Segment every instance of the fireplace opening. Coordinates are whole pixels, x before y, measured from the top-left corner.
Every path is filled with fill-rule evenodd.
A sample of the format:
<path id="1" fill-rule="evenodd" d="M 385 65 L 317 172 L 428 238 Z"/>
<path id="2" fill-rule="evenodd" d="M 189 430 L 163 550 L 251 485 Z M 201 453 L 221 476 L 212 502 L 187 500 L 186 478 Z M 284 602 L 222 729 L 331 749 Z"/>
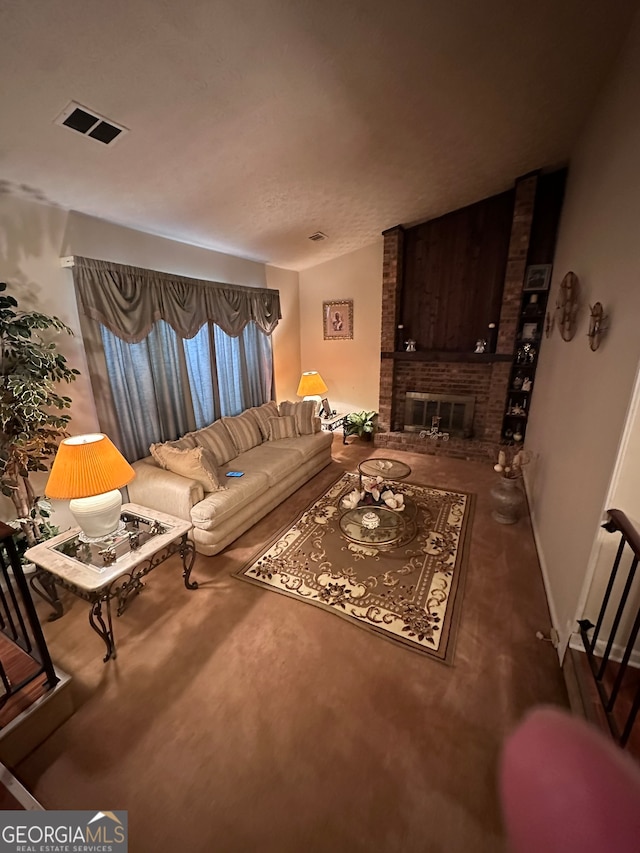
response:
<path id="1" fill-rule="evenodd" d="M 453 437 L 471 438 L 472 434 L 475 398 L 471 396 L 460 396 L 424 393 L 418 392 L 407 392 L 405 400 L 405 414 L 404 431 L 418 432 L 431 427 L 434 417 L 440 418 L 439 429 Z"/>

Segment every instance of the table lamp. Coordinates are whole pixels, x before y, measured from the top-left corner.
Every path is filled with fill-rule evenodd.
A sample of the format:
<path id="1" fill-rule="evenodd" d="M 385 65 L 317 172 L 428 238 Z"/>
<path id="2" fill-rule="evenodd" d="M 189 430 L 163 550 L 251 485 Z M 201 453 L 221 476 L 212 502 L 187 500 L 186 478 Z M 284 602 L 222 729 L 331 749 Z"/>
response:
<path id="1" fill-rule="evenodd" d="M 322 395 L 326 393 L 328 389 L 320 374 L 316 371 L 307 371 L 302 373 L 297 392 L 297 396 L 302 396 L 304 400 L 316 400 L 320 407 Z"/>
<path id="2" fill-rule="evenodd" d="M 85 542 L 100 541 L 119 530 L 122 496 L 119 489 L 129 483 L 135 476 L 134 470 L 106 435 L 98 433 L 70 437 L 63 440 L 58 449 L 45 490 L 46 497 L 70 501 L 69 508 L 81 530 L 80 538 Z"/>

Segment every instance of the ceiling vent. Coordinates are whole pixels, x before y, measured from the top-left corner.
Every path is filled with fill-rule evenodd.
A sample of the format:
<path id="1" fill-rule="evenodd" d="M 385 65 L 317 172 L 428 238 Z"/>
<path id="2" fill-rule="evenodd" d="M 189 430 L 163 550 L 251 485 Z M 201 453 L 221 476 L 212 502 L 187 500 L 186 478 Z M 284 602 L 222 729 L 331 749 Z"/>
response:
<path id="1" fill-rule="evenodd" d="M 60 115 L 55 119 L 54 123 L 67 128 L 105 145 L 112 145 L 129 131 L 128 129 L 75 102 L 70 102 Z"/>
<path id="2" fill-rule="evenodd" d="M 315 242 L 320 241 L 327 239 L 327 235 L 322 232 L 318 231 L 311 235 L 310 235 L 308 239 Z"/>

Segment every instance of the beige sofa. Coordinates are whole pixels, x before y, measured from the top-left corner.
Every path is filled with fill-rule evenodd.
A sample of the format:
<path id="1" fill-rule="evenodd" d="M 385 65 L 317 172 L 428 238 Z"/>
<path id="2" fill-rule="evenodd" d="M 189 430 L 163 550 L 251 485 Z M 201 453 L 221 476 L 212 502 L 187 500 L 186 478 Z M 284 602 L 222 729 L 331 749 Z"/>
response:
<path id="1" fill-rule="evenodd" d="M 191 535 L 198 553 L 211 556 L 219 552 L 331 462 L 332 433 L 321 432 L 319 419 L 315 418 L 315 403 L 282 404 L 280 412 L 274 403 L 248 410 L 235 418 L 225 418 L 176 442 L 151 446 L 153 455 L 133 464 L 137 476 L 128 486 L 130 501 L 189 520 L 194 526 Z M 243 477 L 229 478 L 225 476 L 228 471 L 243 471 Z M 190 468 L 187 463 L 205 466 L 206 472 Z"/>

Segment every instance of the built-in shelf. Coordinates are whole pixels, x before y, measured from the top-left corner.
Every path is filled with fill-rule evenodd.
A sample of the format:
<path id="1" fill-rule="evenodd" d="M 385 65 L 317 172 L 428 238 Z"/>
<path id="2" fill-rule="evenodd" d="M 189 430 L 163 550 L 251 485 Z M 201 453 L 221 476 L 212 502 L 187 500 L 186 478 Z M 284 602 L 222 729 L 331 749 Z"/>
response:
<path id="1" fill-rule="evenodd" d="M 381 352 L 381 358 L 408 361 L 462 362 L 475 363 L 513 362 L 513 354 L 483 353 L 475 353 L 444 351 L 419 351 L 417 352 Z"/>

